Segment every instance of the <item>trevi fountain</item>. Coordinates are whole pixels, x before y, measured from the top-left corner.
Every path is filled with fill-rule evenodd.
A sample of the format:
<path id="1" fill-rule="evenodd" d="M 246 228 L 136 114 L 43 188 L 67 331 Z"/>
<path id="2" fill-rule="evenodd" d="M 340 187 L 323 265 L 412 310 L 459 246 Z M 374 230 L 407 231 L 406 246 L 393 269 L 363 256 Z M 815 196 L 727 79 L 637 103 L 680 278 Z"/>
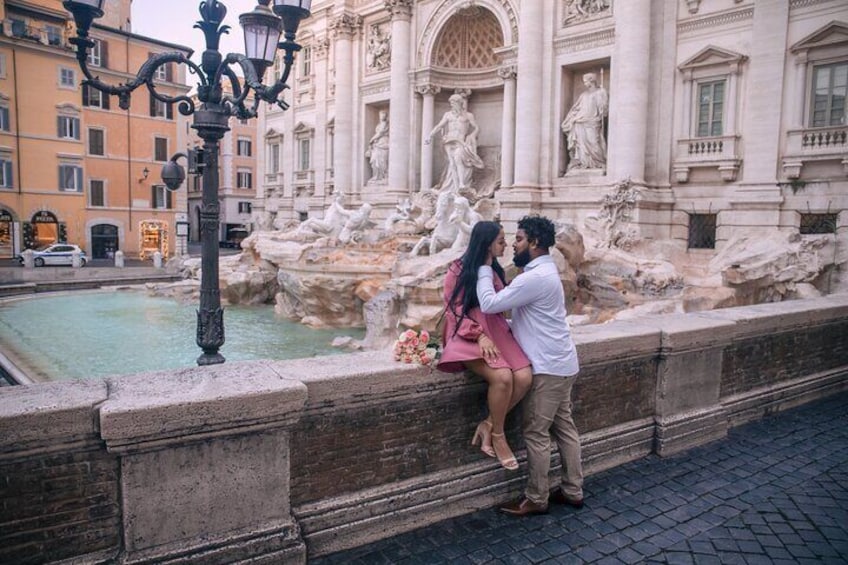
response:
<path id="1" fill-rule="evenodd" d="M 844 290 L 845 245 L 840 216 L 848 195 L 845 110 L 848 34 L 844 6 L 832 1 L 629 1 L 389 0 L 357 3 L 354 8 L 318 10 L 303 25 L 305 53 L 292 87 L 290 111 L 264 109 L 259 121 L 264 180 L 253 207 L 253 229 L 238 255 L 221 258 L 220 280 L 225 304 L 272 304 L 279 316 L 315 327 L 367 327 L 364 340 L 337 340 L 348 347 L 385 347 L 403 328 L 435 328 L 442 311 L 441 285 L 447 265 L 462 253 L 471 227 L 481 219 L 500 220 L 511 240 L 517 220 L 529 212 L 550 216 L 558 227 L 556 252 L 573 326 L 672 312 L 688 312 L 807 297 Z M 186 281 L 154 290 L 161 294 L 189 296 L 196 292 L 199 260 L 183 258 L 169 266 L 183 271 Z"/>

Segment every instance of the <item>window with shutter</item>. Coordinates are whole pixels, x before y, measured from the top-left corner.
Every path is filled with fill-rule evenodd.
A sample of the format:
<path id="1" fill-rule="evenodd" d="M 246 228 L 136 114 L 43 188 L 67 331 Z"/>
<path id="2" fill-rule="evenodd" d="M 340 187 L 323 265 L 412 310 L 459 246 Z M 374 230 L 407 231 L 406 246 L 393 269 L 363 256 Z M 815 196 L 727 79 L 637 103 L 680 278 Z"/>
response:
<path id="1" fill-rule="evenodd" d="M 6 156 L 0 156 L 0 188 L 12 188 L 14 187 L 12 171 L 12 166 L 11 155 Z"/>
<path id="2" fill-rule="evenodd" d="M 93 128 L 88 128 L 88 137 L 89 143 L 88 150 L 89 154 L 102 156 L 105 155 L 104 130 Z"/>
<path id="3" fill-rule="evenodd" d="M 154 160 L 157 161 L 164 162 L 168 160 L 168 138 L 156 137 L 154 140 Z"/>
<path id="4" fill-rule="evenodd" d="M 79 165 L 61 164 L 59 166 L 59 190 L 66 192 L 82 192 L 82 169 Z"/>
<path id="5" fill-rule="evenodd" d="M 95 180 L 91 179 L 89 183 L 89 206 L 94 207 L 104 207 L 106 204 L 104 180 Z"/>
<path id="6" fill-rule="evenodd" d="M 80 122 L 79 118 L 70 116 L 58 116 L 57 121 L 57 137 L 64 139 L 71 139 L 80 140 Z"/>

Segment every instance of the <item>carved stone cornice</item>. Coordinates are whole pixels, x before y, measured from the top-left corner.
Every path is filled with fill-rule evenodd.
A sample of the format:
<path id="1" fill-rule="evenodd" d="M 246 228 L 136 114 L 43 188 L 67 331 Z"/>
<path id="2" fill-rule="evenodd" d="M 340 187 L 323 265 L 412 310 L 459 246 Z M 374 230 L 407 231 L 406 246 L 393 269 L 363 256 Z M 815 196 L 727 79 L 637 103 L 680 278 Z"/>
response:
<path id="1" fill-rule="evenodd" d="M 517 67 L 514 65 L 507 65 L 499 67 L 497 72 L 499 77 L 506 81 L 507 80 L 515 80 L 517 76 Z"/>
<path id="2" fill-rule="evenodd" d="M 678 23 L 678 33 L 681 35 L 711 28 L 716 28 L 739 23 L 753 18 L 754 12 L 754 7 L 743 7 L 745 8 L 731 10 L 707 16 L 688 19 Z"/>
<path id="3" fill-rule="evenodd" d="M 582 34 L 569 35 L 555 40 L 554 45 L 555 53 L 559 54 L 575 52 L 612 45 L 615 41 L 615 29 L 611 27 L 609 28 L 596 30 Z"/>
<path id="4" fill-rule="evenodd" d="M 386 9 L 390 14 L 392 18 L 407 19 L 411 18 L 414 0 L 384 0 Z"/>
<path id="5" fill-rule="evenodd" d="M 330 20 L 329 27 L 333 38 L 344 37 L 351 38 L 357 34 L 362 28 L 362 23 L 363 19 L 360 15 L 348 12 L 343 12 Z"/>
<path id="6" fill-rule="evenodd" d="M 441 87 L 431 84 L 424 84 L 415 87 L 415 92 L 423 96 L 432 95 L 436 95 L 441 91 Z"/>

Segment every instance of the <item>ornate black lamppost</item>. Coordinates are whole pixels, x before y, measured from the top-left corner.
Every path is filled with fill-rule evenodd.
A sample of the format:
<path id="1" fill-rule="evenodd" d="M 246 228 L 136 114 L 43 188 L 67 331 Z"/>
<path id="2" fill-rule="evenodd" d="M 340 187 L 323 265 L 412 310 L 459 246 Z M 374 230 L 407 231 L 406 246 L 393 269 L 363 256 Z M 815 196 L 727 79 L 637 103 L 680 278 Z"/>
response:
<path id="1" fill-rule="evenodd" d="M 219 38 L 231 28 L 222 24 L 227 8 L 216 0 L 201 1 L 199 7 L 201 18 L 194 27 L 202 29 L 207 44 L 199 67 L 179 52 L 162 53 L 154 56 L 142 65 L 135 77 L 126 83 L 114 86 L 106 84 L 91 74 L 87 64 L 88 50 L 95 45 L 88 35 L 92 21 L 103 16 L 105 0 L 64 0 L 63 5 L 74 16 L 78 36 L 69 40 L 76 48 L 77 60 L 86 79 L 83 83 L 105 94 L 118 96 L 120 108 L 129 109 L 130 93 L 144 84 L 155 99 L 167 103 L 177 103 L 179 112 L 185 116 L 193 115 L 193 127 L 203 141 L 203 148 L 191 152 L 188 165 L 203 175 L 201 222 L 202 267 L 200 305 L 197 315 L 197 344 L 204 351 L 197 361 L 198 365 L 224 363 L 224 357 L 218 352 L 224 341 L 223 309 L 220 302 L 218 236 L 219 215 L 218 192 L 219 187 L 218 160 L 219 141 L 229 129 L 228 122 L 232 115 L 244 120 L 256 116 L 260 99 L 287 109 L 289 105 L 279 97 L 285 89 L 295 53 L 302 48 L 294 41 L 300 21 L 310 15 L 311 0 L 273 0 L 273 14 L 269 6 L 272 0 L 259 0 L 254 11 L 239 16 L 245 39 L 245 55 L 229 54 L 224 57 L 219 50 Z M 198 78 L 197 97 L 201 103 L 198 108 L 188 96 L 171 97 L 157 92 L 153 80 L 158 68 L 170 62 L 186 65 Z M 176 190 L 185 178 L 185 170 L 176 161 L 183 154 L 177 154 L 163 167 L 162 178 L 170 190 Z M 283 75 L 272 85 L 262 85 L 265 70 L 274 62 L 277 48 L 285 50 Z M 222 82 L 228 80 L 233 95 L 223 95 Z M 236 63 L 243 70 L 241 81 L 232 68 Z M 252 106 L 244 103 L 252 89 L 254 94 Z M 280 42 L 280 34 L 284 31 L 285 40 Z"/>

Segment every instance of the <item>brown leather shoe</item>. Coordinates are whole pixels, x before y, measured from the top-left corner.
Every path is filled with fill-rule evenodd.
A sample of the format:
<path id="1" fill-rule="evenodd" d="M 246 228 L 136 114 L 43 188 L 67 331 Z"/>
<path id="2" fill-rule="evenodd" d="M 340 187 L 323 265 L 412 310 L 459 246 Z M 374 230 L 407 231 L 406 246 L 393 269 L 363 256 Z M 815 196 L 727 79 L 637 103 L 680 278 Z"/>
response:
<path id="1" fill-rule="evenodd" d="M 499 507 L 499 510 L 504 513 L 514 516 L 521 516 L 545 514 L 549 511 L 547 505 L 540 505 L 533 502 L 526 498 L 522 497 L 522 498 Z"/>
<path id="2" fill-rule="evenodd" d="M 582 508 L 584 504 L 583 498 L 577 499 L 573 499 L 566 496 L 559 487 L 550 492 L 548 500 L 549 504 L 566 505 L 578 509 Z"/>

